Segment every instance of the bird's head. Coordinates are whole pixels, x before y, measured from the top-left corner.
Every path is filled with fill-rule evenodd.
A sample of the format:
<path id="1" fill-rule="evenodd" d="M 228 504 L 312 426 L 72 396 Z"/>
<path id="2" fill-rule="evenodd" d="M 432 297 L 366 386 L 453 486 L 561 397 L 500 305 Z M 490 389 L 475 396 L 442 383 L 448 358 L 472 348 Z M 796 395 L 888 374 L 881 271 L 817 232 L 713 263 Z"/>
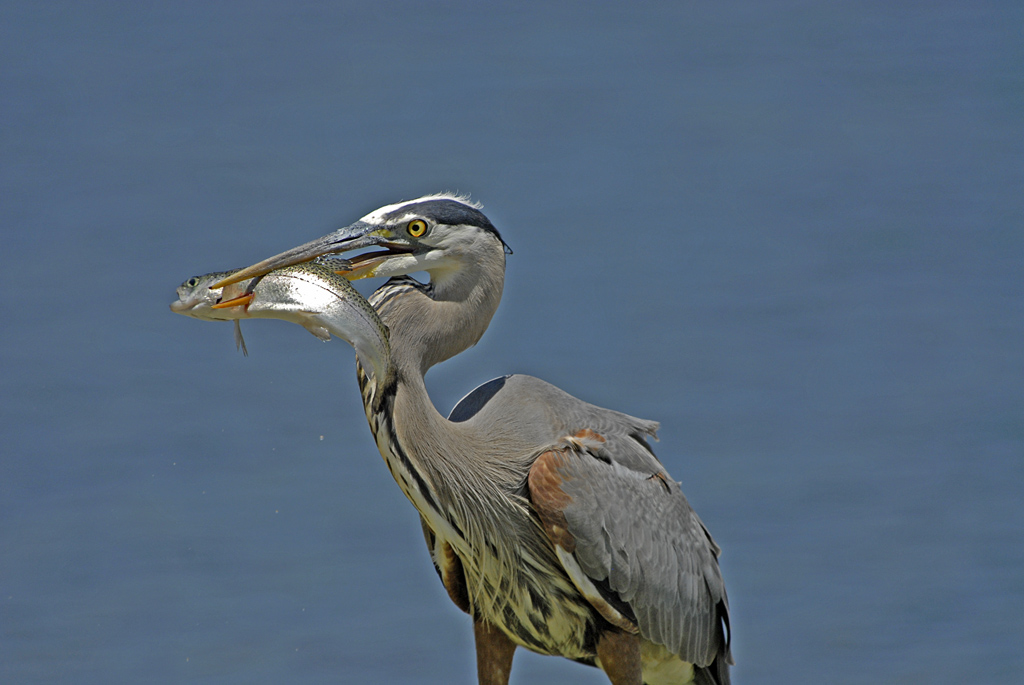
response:
<path id="1" fill-rule="evenodd" d="M 343 253 L 366 248 L 377 248 L 351 258 L 352 269 L 344 275 L 351 280 L 376 276 L 389 277 L 423 271 L 428 272 L 436 283 L 459 271 L 467 264 L 492 254 L 496 246 L 507 248 L 496 229 L 478 207 L 464 198 L 452 195 L 433 195 L 385 206 L 373 211 L 351 225 L 262 261 L 210 286 L 215 288 L 268 273 L 282 267 L 311 260 L 324 254 Z"/>

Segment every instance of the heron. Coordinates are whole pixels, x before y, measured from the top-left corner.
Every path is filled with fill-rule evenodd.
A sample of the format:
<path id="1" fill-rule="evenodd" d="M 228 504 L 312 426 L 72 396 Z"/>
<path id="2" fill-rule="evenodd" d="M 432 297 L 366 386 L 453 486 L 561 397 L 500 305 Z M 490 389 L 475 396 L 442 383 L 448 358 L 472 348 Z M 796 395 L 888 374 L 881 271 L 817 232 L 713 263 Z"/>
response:
<path id="1" fill-rule="evenodd" d="M 507 685 L 517 647 L 600 667 L 613 685 L 728 684 L 731 658 L 728 598 L 718 562 L 720 548 L 650 447 L 660 424 L 585 402 L 538 378 L 516 374 L 495 378 L 470 391 L 445 418 L 434 408 L 423 378 L 429 369 L 476 344 L 487 328 L 502 296 L 508 245 L 478 205 L 459 195 L 439 194 L 383 206 L 346 227 L 255 264 L 211 285 L 221 287 L 325 255 L 371 249 L 351 257 L 349 278 L 388 277 L 368 299 L 389 332 L 391 373 L 380 379 L 357 360 L 357 377 L 370 430 L 395 481 L 418 511 L 430 556 L 450 600 L 472 617 L 479 684 Z M 410 277 L 419 272 L 430 274 L 429 283 Z"/>

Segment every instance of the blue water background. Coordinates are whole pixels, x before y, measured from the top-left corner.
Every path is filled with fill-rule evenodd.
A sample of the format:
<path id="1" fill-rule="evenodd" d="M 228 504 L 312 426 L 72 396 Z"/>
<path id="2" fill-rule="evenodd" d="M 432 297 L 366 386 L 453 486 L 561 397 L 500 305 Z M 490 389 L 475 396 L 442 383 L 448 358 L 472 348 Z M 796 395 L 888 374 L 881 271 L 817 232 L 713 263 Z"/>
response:
<path id="1" fill-rule="evenodd" d="M 1016 2 L 426 3 L 403 0 L 366 3 L 3 2 L 0 10 L 0 681 L 14 683 L 474 683 L 470 622 L 448 600 L 429 563 L 415 514 L 380 460 L 361 414 L 351 349 L 276 321 L 245 324 L 250 357 L 235 353 L 229 325 L 199 323 L 168 312 L 175 286 L 193 274 L 242 266 L 346 224 L 379 205 L 445 189 L 472 193 L 512 247 L 503 305 L 480 344 L 427 377 L 442 412 L 478 383 L 509 371 L 538 375 L 589 401 L 663 422 L 657 452 L 724 549 L 721 561 L 732 602 L 736 683 L 1008 683 L 1024 681 L 1024 12 Z M 519 650 L 513 683 L 603 683 L 600 671 Z"/>

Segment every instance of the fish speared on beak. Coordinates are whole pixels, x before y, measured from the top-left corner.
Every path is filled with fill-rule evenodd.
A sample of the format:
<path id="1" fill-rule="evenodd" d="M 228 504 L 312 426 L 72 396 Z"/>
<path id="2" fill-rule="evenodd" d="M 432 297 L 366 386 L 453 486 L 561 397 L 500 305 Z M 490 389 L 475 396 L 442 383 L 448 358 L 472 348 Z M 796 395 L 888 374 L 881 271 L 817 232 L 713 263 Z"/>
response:
<path id="1" fill-rule="evenodd" d="M 379 226 L 359 221 L 351 225 L 309 242 L 286 251 L 241 270 L 211 285 L 210 289 L 214 289 L 266 274 L 277 269 L 311 260 L 324 254 L 339 253 L 379 244 L 384 240 L 377 232 Z"/>

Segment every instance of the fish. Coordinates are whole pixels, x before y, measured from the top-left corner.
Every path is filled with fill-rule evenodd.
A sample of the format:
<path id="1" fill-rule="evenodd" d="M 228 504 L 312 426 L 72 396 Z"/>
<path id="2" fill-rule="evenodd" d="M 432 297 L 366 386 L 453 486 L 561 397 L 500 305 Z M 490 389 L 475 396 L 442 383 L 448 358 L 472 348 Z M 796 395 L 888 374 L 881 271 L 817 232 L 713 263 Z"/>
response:
<path id="1" fill-rule="evenodd" d="M 236 346 L 247 353 L 240 329 L 240 320 L 260 318 L 285 320 L 297 323 L 321 340 L 330 340 L 332 334 L 353 346 L 361 361 L 369 365 L 382 378 L 390 374 L 390 354 L 389 331 L 372 306 L 341 274 L 350 270 L 351 262 L 344 259 L 327 257 L 278 269 L 262 276 L 211 290 L 210 285 L 239 271 L 215 272 L 189 278 L 177 288 L 178 299 L 169 306 L 173 312 L 204 321 L 234 321 Z"/>
<path id="2" fill-rule="evenodd" d="M 213 272 L 199 276 L 192 277 L 183 282 L 177 289 L 178 300 L 171 303 L 170 308 L 174 312 L 202 320 L 233 320 L 228 316 L 216 316 L 216 311 L 212 307 L 220 302 L 223 294 L 223 288 L 211 290 L 210 285 L 237 272 L 237 270 L 220 272 Z M 239 318 L 234 318 L 234 337 L 236 348 L 242 351 L 244 355 L 249 356 L 241 329 Z M 239 285 L 243 291 L 251 283 L 247 281 Z M 239 287 L 227 286 L 238 291 Z"/>

